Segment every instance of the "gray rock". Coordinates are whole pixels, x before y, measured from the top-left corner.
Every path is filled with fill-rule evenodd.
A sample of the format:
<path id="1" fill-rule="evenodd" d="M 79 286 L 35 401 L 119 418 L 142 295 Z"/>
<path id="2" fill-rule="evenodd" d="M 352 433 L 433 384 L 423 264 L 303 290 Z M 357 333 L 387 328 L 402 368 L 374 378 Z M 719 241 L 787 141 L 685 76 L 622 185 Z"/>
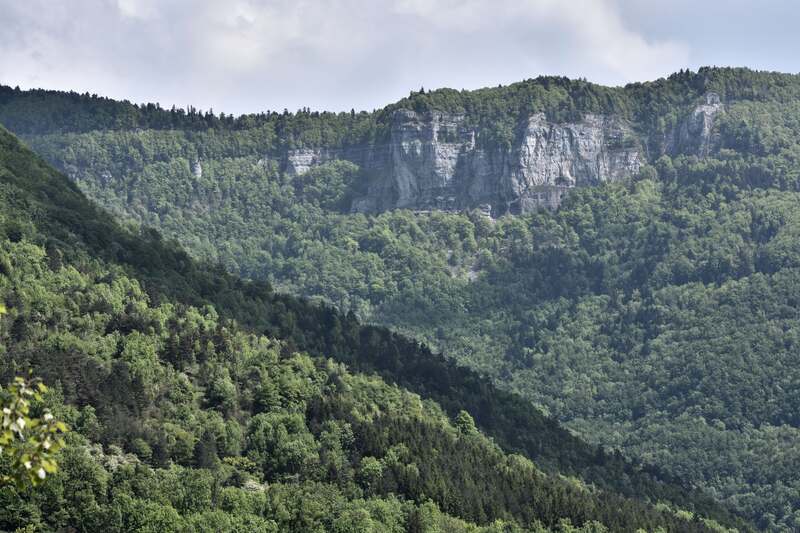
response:
<path id="1" fill-rule="evenodd" d="M 407 208 L 417 211 L 479 209 L 494 216 L 506 213 L 520 213 L 542 208 L 556 209 L 572 188 L 597 185 L 605 182 L 621 180 L 636 174 L 647 160 L 644 143 L 626 120 L 615 116 L 587 114 L 579 121 L 559 123 L 550 122 L 543 113 L 521 118 L 510 146 L 488 147 L 478 143 L 479 133 L 462 115 L 439 112 L 420 113 L 402 108 L 394 113 L 386 140 L 371 145 L 336 149 L 309 148 L 290 150 L 285 154 L 283 168 L 290 174 L 302 174 L 314 166 L 338 159 L 350 160 L 360 166 L 367 182 L 366 194 L 354 199 L 350 207 L 353 212 L 373 213 L 396 208 Z M 717 94 L 708 92 L 701 104 L 692 109 L 657 145 L 656 152 L 670 154 L 685 153 L 705 156 L 716 147 L 715 118 L 725 109 Z"/>
<path id="2" fill-rule="evenodd" d="M 704 95 L 704 102 L 698 105 L 680 122 L 678 127 L 673 133 L 672 138 L 668 141 L 666 152 L 671 155 L 682 154 L 696 155 L 702 157 L 708 156 L 717 145 L 719 140 L 713 129 L 717 115 L 724 112 L 724 107 L 718 94 L 710 92 Z"/>
<path id="3" fill-rule="evenodd" d="M 337 150 L 310 148 L 304 148 L 300 149 L 292 149 L 287 152 L 284 167 L 284 171 L 291 175 L 297 175 L 304 174 L 313 167 L 329 162 L 340 157 L 339 151 Z"/>
<path id="4" fill-rule="evenodd" d="M 192 172 L 196 179 L 200 179 L 202 176 L 203 171 L 202 166 L 199 160 L 193 162 L 192 167 Z"/>
<path id="5" fill-rule="evenodd" d="M 556 208 L 570 187 L 590 185 L 623 178 L 637 172 L 642 163 L 638 143 L 629 126 L 618 118 L 588 115 L 578 123 L 556 124 L 548 122 L 542 113 L 526 119 L 520 128 L 521 132 L 510 148 L 485 149 L 478 146 L 476 141 L 478 132 L 466 126 L 463 116 L 436 112 L 425 115 L 402 109 L 395 114 L 388 144 L 388 165 L 367 168 L 367 173 L 372 177 L 367 200 L 359 197 L 353 204 L 353 211 L 371 211 L 398 208 L 455 210 L 489 205 L 492 213 L 524 212 L 541 207 Z"/>

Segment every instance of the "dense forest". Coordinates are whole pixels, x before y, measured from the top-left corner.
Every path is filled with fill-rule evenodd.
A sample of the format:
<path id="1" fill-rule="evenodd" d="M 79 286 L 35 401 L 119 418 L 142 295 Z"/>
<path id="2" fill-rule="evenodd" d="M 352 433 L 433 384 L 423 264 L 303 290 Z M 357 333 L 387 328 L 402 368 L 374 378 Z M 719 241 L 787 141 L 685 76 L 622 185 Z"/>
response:
<path id="1" fill-rule="evenodd" d="M 747 526 L 699 493 L 660 483 L 620 458 L 588 447 L 512 395 L 501 393 L 475 375 L 445 362 L 416 343 L 377 327 L 364 327 L 329 308 L 273 293 L 268 285 L 246 282 L 193 261 L 175 244 L 148 230 L 141 234 L 122 228 L 4 130 L 0 130 L 0 227 L 2 231 L 0 294 L 5 310 L 0 321 L 3 382 L 31 370 L 52 386 L 34 406 L 36 413 L 46 408 L 70 426 L 57 471 L 38 487 L 0 487 L 0 523 L 4 529 L 109 531 L 608 531 L 726 531 L 721 523 L 747 530 Z M 536 446 L 551 469 L 562 466 L 622 487 L 615 493 L 579 477 L 544 471 L 522 453 L 507 453 L 498 443 L 516 444 L 523 452 Z M 497 441 L 487 438 L 463 404 L 484 420 Z M 423 397 L 380 377 L 376 372 L 431 394 Z M 623 496 L 625 481 L 640 493 Z M 349 371 L 341 360 L 373 373 Z M 316 353 L 327 348 L 339 361 Z M 247 327 L 276 332 L 268 337 Z"/>
<path id="2" fill-rule="evenodd" d="M 682 499 L 672 485 L 653 482 L 685 480 L 769 530 L 800 529 L 798 429 L 797 312 L 800 220 L 796 214 L 800 151 L 800 80 L 797 76 L 736 69 L 703 69 L 648 83 L 610 89 L 579 80 L 540 78 L 483 91 L 422 91 L 374 113 L 319 113 L 308 110 L 236 117 L 121 103 L 88 95 L 0 89 L 0 120 L 71 178 L 92 199 L 124 221 L 125 231 L 146 238 L 118 244 L 88 228 L 79 233 L 98 257 L 135 264 L 135 275 L 148 289 L 199 308 L 212 302 L 220 315 L 316 357 L 332 357 L 358 371 L 372 372 L 437 402 L 452 420 L 463 410 L 504 449 L 521 453 L 550 473 L 560 472 L 625 495 L 676 502 L 681 509 L 703 500 L 702 512 L 726 521 L 700 494 Z M 295 147 L 337 147 L 376 142 L 386 134 L 388 120 L 396 109 L 462 112 L 487 144 L 508 143 L 521 116 L 543 110 L 553 121 L 571 120 L 586 112 L 618 115 L 631 123 L 649 153 L 648 165 L 629 181 L 573 191 L 559 210 L 491 220 L 476 212 L 415 214 L 400 210 L 372 216 L 347 213 L 347 201 L 365 178 L 351 161 L 333 161 L 298 176 L 283 172 L 280 154 Z M 715 145 L 707 157 L 665 150 L 665 137 L 709 91 L 717 93 L 726 107 L 714 124 Z M 146 253 L 154 245 L 178 249 L 175 243 L 162 241 L 146 227 L 156 228 L 200 260 L 220 264 L 212 280 L 177 267 L 136 262 L 195 264 L 178 252 Z M 617 453 L 596 454 L 527 407 L 526 399 L 588 440 L 644 464 L 634 467 Z M 453 366 L 412 341 L 381 328 L 357 326 L 358 318 L 422 340 L 475 373 Z M 46 232 L 54 250 L 70 240 L 59 232 L 65 216 Z M 223 270 L 268 283 L 278 291 L 224 277 Z M 284 291 L 325 302 L 317 307 L 281 295 Z M 515 432 L 521 420 L 536 431 Z M 503 392 L 490 387 L 480 376 L 490 377 Z"/>

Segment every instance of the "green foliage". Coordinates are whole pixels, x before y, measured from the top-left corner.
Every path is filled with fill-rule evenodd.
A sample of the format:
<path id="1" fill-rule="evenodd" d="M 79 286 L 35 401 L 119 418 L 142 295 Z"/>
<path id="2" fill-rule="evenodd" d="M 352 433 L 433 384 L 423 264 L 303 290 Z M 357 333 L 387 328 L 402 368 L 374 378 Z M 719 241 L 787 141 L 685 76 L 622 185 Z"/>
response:
<path id="1" fill-rule="evenodd" d="M 618 88 L 599 87 L 581 80 L 547 77 L 476 91 L 421 91 L 376 113 L 337 118 L 303 112 L 233 125 L 176 125 L 177 131 L 147 123 L 164 113 L 143 111 L 139 130 L 108 124 L 107 114 L 95 112 L 99 100 L 9 91 L 0 112 L 40 152 L 70 175 L 96 201 L 135 224 L 156 227 L 195 255 L 252 279 L 265 280 L 281 290 L 323 300 L 346 312 L 420 339 L 531 402 L 593 443 L 643 460 L 649 473 L 661 479 L 679 478 L 705 488 L 769 529 L 800 529 L 799 460 L 791 445 L 798 427 L 793 316 L 800 222 L 795 212 L 800 188 L 800 84 L 798 76 L 727 68 L 703 68 L 696 72 L 682 71 L 665 79 Z M 462 114 L 483 148 L 509 146 L 523 118 L 539 111 L 558 121 L 578 120 L 585 113 L 610 113 L 629 121 L 651 159 L 635 181 L 574 192 L 557 213 L 538 213 L 491 222 L 471 213 L 414 215 L 403 210 L 371 217 L 341 213 L 349 194 L 365 185 L 356 168 L 342 162 L 327 163 L 303 176 L 282 175 L 279 162 L 290 146 L 333 148 L 380 142 L 398 109 Z M 562 437 L 532 438 L 514 427 L 548 427 L 522 414 L 524 402 L 511 410 L 469 396 L 484 385 L 457 370 L 431 372 L 415 347 L 368 328 L 355 336 L 353 322 L 325 312 L 315 336 L 303 309 L 282 302 L 289 313 L 274 313 L 268 332 L 292 339 L 296 346 L 385 376 L 441 402 L 452 417 L 463 409 L 506 448 L 525 451 L 541 467 L 656 500 L 670 499 L 636 481 L 613 482 L 617 454 L 566 446 Z M 683 153 L 674 142 L 683 122 L 709 90 L 718 94 L 726 108 L 715 120 L 711 150 L 705 159 Z M 96 124 L 79 128 L 51 113 L 33 114 L 26 101 L 51 109 L 67 109 Z M 21 239 L 27 230 L 21 222 L 7 223 L 8 238 Z M 189 163 L 202 159 L 202 178 L 192 175 Z M 261 393 L 265 406 L 277 401 L 267 386 Z M 267 321 L 238 316 L 261 329 Z M 459 384 L 449 388 L 445 375 Z"/>
<path id="2" fill-rule="evenodd" d="M 17 338 L 13 325 L 2 333 L 9 354 L 0 367 L 4 374 L 19 366 L 31 366 L 54 382 L 59 395 L 51 401 L 67 420 L 98 433 L 96 444 L 76 432 L 59 461 L 63 467 L 34 494 L 2 492 L 8 512 L 0 517 L 3 527 L 17 527 L 24 516 L 13 510 L 28 506 L 44 530 L 84 524 L 87 529 L 187 530 L 206 518 L 223 530 L 236 530 L 242 520 L 269 529 L 306 531 L 314 528 L 371 527 L 382 530 L 381 521 L 361 504 L 340 508 L 353 497 L 384 502 L 392 493 L 407 497 L 398 527 L 413 529 L 412 523 L 435 524 L 451 521 L 437 510 L 482 525 L 499 519 L 510 523 L 555 525 L 564 515 L 581 524 L 588 516 L 619 526 L 669 523 L 679 519 L 610 493 L 581 491 L 531 466 L 523 470 L 510 466 L 516 463 L 471 426 L 471 440 L 460 437 L 471 420 L 462 412 L 456 429 L 439 406 L 377 378 L 351 374 L 335 362 L 282 351 L 280 343 L 246 333 L 234 323 L 221 320 L 210 311 L 166 303 L 153 307 L 131 278 L 97 264 L 82 273 L 70 265 L 50 270 L 44 250 L 30 243 L 5 241 L 1 251 L 16 267 L 0 286 L 14 324 L 26 323 L 26 335 Z M 267 510 L 252 512 L 215 503 L 215 493 L 226 489 L 236 498 L 259 493 L 270 502 Z M 194 363 L 173 366 L 175 341 L 194 329 L 198 315 L 205 323 L 192 347 Z M 232 381 L 234 410 L 212 409 L 213 384 L 224 374 Z M 255 414 L 255 392 L 270 381 L 276 396 L 271 409 Z M 123 290 L 130 296 L 125 308 L 94 314 L 89 309 L 111 309 Z M 414 502 L 423 503 L 429 497 L 438 506 L 417 512 Z M 329 497 L 340 502 L 331 508 Z M 49 516 L 45 509 L 60 509 Z"/>
<path id="3" fill-rule="evenodd" d="M 496 389 L 477 374 L 444 360 L 416 342 L 381 328 L 360 326 L 351 313 L 345 316 L 329 308 L 271 292 L 270 287 L 237 279 L 216 268 L 208 268 L 192 261 L 173 242 L 166 242 L 150 230 L 135 234 L 119 228 L 109 216 L 93 207 L 76 189 L 25 150 L 9 136 L 0 136 L 0 158 L 5 166 L 0 168 L 8 184 L 7 209 L 15 219 L 14 238 L 24 226 L 28 236 L 49 246 L 48 262 L 54 269 L 69 261 L 82 264 L 100 259 L 116 265 L 142 280 L 155 299 L 202 305 L 213 300 L 223 316 L 234 318 L 251 328 L 286 340 L 290 352 L 295 346 L 319 356 L 331 356 L 360 370 L 379 373 L 388 379 L 435 400 L 454 417 L 461 408 L 473 414 L 479 426 L 507 449 L 524 452 L 549 471 L 581 476 L 589 482 L 630 497 L 669 501 L 725 521 L 730 520 L 728 513 L 698 491 L 685 488 L 678 483 L 662 483 L 659 471 L 627 463 L 619 454 L 609 455 L 582 442 L 534 409 L 519 397 Z M 163 358 L 182 370 L 207 360 L 212 351 L 202 335 L 219 314 L 206 306 L 201 313 L 191 306 L 185 316 L 167 323 L 164 317 L 146 318 L 145 322 L 160 331 L 174 327 L 180 331 L 165 341 L 170 348 Z M 166 422 L 153 453 L 154 460 L 165 462 L 168 450 L 184 464 L 204 458 L 206 446 L 198 446 L 197 436 L 171 422 Z M 275 384 L 265 379 L 253 394 L 253 411 L 260 412 L 278 407 L 305 408 L 295 394 L 282 399 Z M 116 295 L 100 284 L 106 299 L 97 302 L 99 310 L 122 309 L 125 298 L 137 299 L 144 293 L 138 285 L 122 279 L 117 281 L 124 297 Z M 127 397 L 144 409 L 148 397 L 139 389 Z M 183 383 L 172 384 L 171 390 L 182 397 L 192 394 Z M 125 329 L 136 323 L 125 317 L 118 323 Z M 241 426 L 231 426 L 230 433 L 241 435 Z M 38 213 L 35 226 L 29 222 L 30 213 Z M 231 449 L 241 445 L 241 440 L 229 442 Z M 19 331 L 24 332 L 28 326 L 20 320 Z M 127 439 L 128 432 L 119 432 L 118 439 Z M 203 376 L 218 376 L 215 370 Z M 109 395 L 119 390 L 110 386 Z"/>
<path id="4" fill-rule="evenodd" d="M 150 231 L 139 237 L 123 230 L 6 134 L 0 131 L 1 212 L 19 223 L 0 240 L 0 258 L 6 267 L 0 277 L 0 298 L 9 306 L 0 328 L 0 378 L 29 367 L 53 385 L 47 406 L 75 428 L 59 458 L 60 469 L 35 491 L 0 490 L 0 528 L 13 529 L 32 523 L 38 530 L 254 531 L 475 531 L 563 529 L 564 519 L 591 532 L 595 520 L 617 530 L 664 527 L 672 530 L 705 531 L 709 528 L 613 492 L 579 487 L 506 453 L 480 431 L 467 438 L 453 426 L 449 412 L 430 397 L 444 401 L 448 410 L 460 409 L 468 394 L 484 405 L 483 417 L 501 424 L 510 415 L 541 431 L 526 434 L 536 443 L 543 434 L 564 444 L 551 457 L 573 449 L 581 462 L 594 451 L 539 416 L 525 403 L 498 391 L 469 371 L 457 369 L 410 341 L 380 328 L 366 328 L 328 308 L 276 294 L 262 285 L 246 283 L 195 262 Z M 323 354 L 324 349 L 359 368 L 406 368 L 394 381 L 432 389 L 427 399 L 373 375 L 353 372 Z M 619 460 L 614 466 L 638 479 L 642 486 L 668 491 Z M 235 311 L 244 322 L 279 333 L 283 340 L 255 333 L 230 318 Z M 466 385 L 463 397 L 441 392 L 457 381 Z M 300 343 L 315 355 L 297 352 Z M 220 303 L 219 312 L 205 297 Z"/>
<path id="5" fill-rule="evenodd" d="M 458 414 L 455 419 L 454 424 L 460 433 L 464 435 L 471 435 L 476 433 L 477 431 L 474 420 L 467 412 L 462 410 Z"/>
<path id="6" fill-rule="evenodd" d="M 12 484 L 22 491 L 27 485 L 37 485 L 58 470 L 57 453 L 64 445 L 63 435 L 67 430 L 66 425 L 55 418 L 49 409 L 45 408 L 36 416 L 31 415 L 31 403 L 40 404 L 48 388 L 40 381 L 16 377 L 13 382 L 4 389 L 0 386 L 0 411 L 2 415 L 0 426 L 0 485 Z"/>
<path id="7" fill-rule="evenodd" d="M 358 183 L 359 169 L 357 165 L 347 161 L 336 160 L 332 162 L 314 167 L 294 179 L 292 183 L 298 201 L 307 203 L 326 209 L 336 211 L 347 210 L 349 206 L 350 194 L 354 185 Z"/>

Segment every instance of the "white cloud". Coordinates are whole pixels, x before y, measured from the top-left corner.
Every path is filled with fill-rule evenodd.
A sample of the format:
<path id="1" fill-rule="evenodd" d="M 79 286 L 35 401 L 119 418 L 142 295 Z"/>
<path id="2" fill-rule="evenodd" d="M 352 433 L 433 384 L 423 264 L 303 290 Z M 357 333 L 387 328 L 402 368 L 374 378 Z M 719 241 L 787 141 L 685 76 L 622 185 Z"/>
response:
<path id="1" fill-rule="evenodd" d="M 637 29 L 637 20 L 626 19 L 625 5 L 638 0 L 119 0 L 75 0 L 69 4 L 50 0 L 0 0 L 4 20 L 0 32 L 0 79 L 1 83 L 83 90 L 136 100 L 157 100 L 166 105 L 193 105 L 235 112 L 302 107 L 339 109 L 379 107 L 421 86 L 467 88 L 496 85 L 543 74 L 562 74 L 612 84 L 658 77 L 686 66 L 695 52 L 687 35 L 675 40 L 666 30 L 653 37 Z"/>
<path id="2" fill-rule="evenodd" d="M 157 13 L 157 6 L 155 0 L 116 0 L 117 7 L 123 16 L 138 19 L 146 19 L 154 17 Z"/>
<path id="3" fill-rule="evenodd" d="M 686 66 L 689 56 L 689 45 L 674 41 L 660 41 L 650 42 L 643 36 L 625 27 L 621 15 L 610 2 L 579 0 L 562 3 L 557 15 L 571 34 L 575 36 L 579 48 L 590 62 L 604 66 L 610 72 L 608 82 L 625 82 L 652 79 Z"/>

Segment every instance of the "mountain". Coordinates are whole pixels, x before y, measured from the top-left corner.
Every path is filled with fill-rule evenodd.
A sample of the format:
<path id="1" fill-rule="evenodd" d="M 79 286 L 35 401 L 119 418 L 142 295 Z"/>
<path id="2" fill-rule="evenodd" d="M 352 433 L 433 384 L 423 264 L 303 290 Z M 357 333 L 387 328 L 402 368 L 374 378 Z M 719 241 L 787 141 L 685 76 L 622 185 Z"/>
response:
<path id="1" fill-rule="evenodd" d="M 0 128 L 0 229 L 0 296 L 9 311 L 0 320 L 0 375 L 5 380 L 30 368 L 53 387 L 43 402 L 72 427 L 59 471 L 36 490 L 0 489 L 0 523 L 5 530 L 25 526 L 43 530 L 274 531 L 523 531 L 620 531 L 624 530 L 725 531 L 717 522 L 674 505 L 679 501 L 747 531 L 748 526 L 699 493 L 660 483 L 618 458 L 586 446 L 514 396 L 496 391 L 478 376 L 449 364 L 414 342 L 305 301 L 273 293 L 267 285 L 246 282 L 191 260 L 178 246 L 148 229 L 141 236 L 123 228 L 91 203 L 69 182 Z M 501 442 L 539 448 L 543 459 L 605 479 L 605 486 L 647 491 L 632 498 L 541 469 L 523 455 L 509 454 L 479 430 L 468 411 L 446 412 L 468 402 Z M 427 399 L 374 375 L 352 371 L 317 352 L 326 349 L 352 364 L 429 392 Z M 270 339 L 247 326 L 278 332 Z M 644 497 L 661 499 L 656 506 L 644 504 Z"/>
<path id="2" fill-rule="evenodd" d="M 413 93 L 410 97 L 374 113 L 347 114 L 313 113 L 306 109 L 295 115 L 273 113 L 235 118 L 172 109 L 169 113 L 154 106 L 140 108 L 95 98 L 88 103 L 78 95 L 59 95 L 43 91 L 21 92 L 6 87 L 0 97 L 0 118 L 18 134 L 146 127 L 188 129 L 216 128 L 261 129 L 259 138 L 250 140 L 249 146 L 236 145 L 237 156 L 257 152 L 263 165 L 273 163 L 289 175 L 298 175 L 326 162 L 346 160 L 359 166 L 364 191 L 349 199 L 349 209 L 356 212 L 373 212 L 396 208 L 460 210 L 481 206 L 495 214 L 528 212 L 542 206 L 556 207 L 570 188 L 616 181 L 636 175 L 642 166 L 663 154 L 707 154 L 715 145 L 714 120 L 724 109 L 718 90 L 734 99 L 736 87 L 726 87 L 727 80 L 706 83 L 719 77 L 719 71 L 704 71 L 696 78 L 674 76 L 662 84 L 608 88 L 564 78 L 539 78 L 504 87 L 469 92 L 447 90 Z M 202 158 L 215 156 L 196 152 L 191 171 L 202 173 Z M 57 110 L 46 113 L 53 101 L 61 102 Z M 25 111 L 36 105 L 43 108 L 35 115 Z"/>
<path id="3" fill-rule="evenodd" d="M 511 85 L 468 92 L 445 90 L 417 93 L 374 113 L 269 113 L 236 117 L 129 104 L 74 93 L 0 90 L 0 119 L 72 179 L 87 195 L 131 225 L 151 226 L 180 241 L 191 254 L 252 279 L 269 281 L 276 289 L 323 300 L 366 320 L 420 339 L 550 414 L 584 439 L 655 466 L 663 474 L 694 483 L 771 531 L 800 529 L 797 439 L 797 283 L 798 185 L 800 77 L 741 69 L 706 68 L 651 82 L 612 88 L 561 78 L 538 78 Z M 457 390 L 438 378 L 426 386 Z M 481 424 L 492 421 L 469 410 Z M 558 210 L 531 209 L 543 204 Z"/>
<path id="4" fill-rule="evenodd" d="M 543 112 L 532 114 L 523 125 L 517 123 L 511 144 L 480 143 L 482 129 L 470 125 L 466 114 L 399 109 L 391 114 L 388 139 L 370 145 L 339 149 L 317 148 L 294 149 L 287 151 L 285 169 L 290 174 L 301 174 L 316 166 L 335 160 L 347 160 L 358 165 L 369 184 L 366 193 L 353 199 L 350 209 L 355 212 L 376 212 L 395 208 L 457 210 L 482 206 L 491 214 L 528 212 L 542 205 L 557 207 L 567 190 L 577 185 L 590 185 L 629 177 L 638 171 L 642 163 L 641 153 L 632 143 L 633 133 L 629 125 L 615 117 L 590 114 L 575 122 L 561 123 L 549 121 Z"/>

